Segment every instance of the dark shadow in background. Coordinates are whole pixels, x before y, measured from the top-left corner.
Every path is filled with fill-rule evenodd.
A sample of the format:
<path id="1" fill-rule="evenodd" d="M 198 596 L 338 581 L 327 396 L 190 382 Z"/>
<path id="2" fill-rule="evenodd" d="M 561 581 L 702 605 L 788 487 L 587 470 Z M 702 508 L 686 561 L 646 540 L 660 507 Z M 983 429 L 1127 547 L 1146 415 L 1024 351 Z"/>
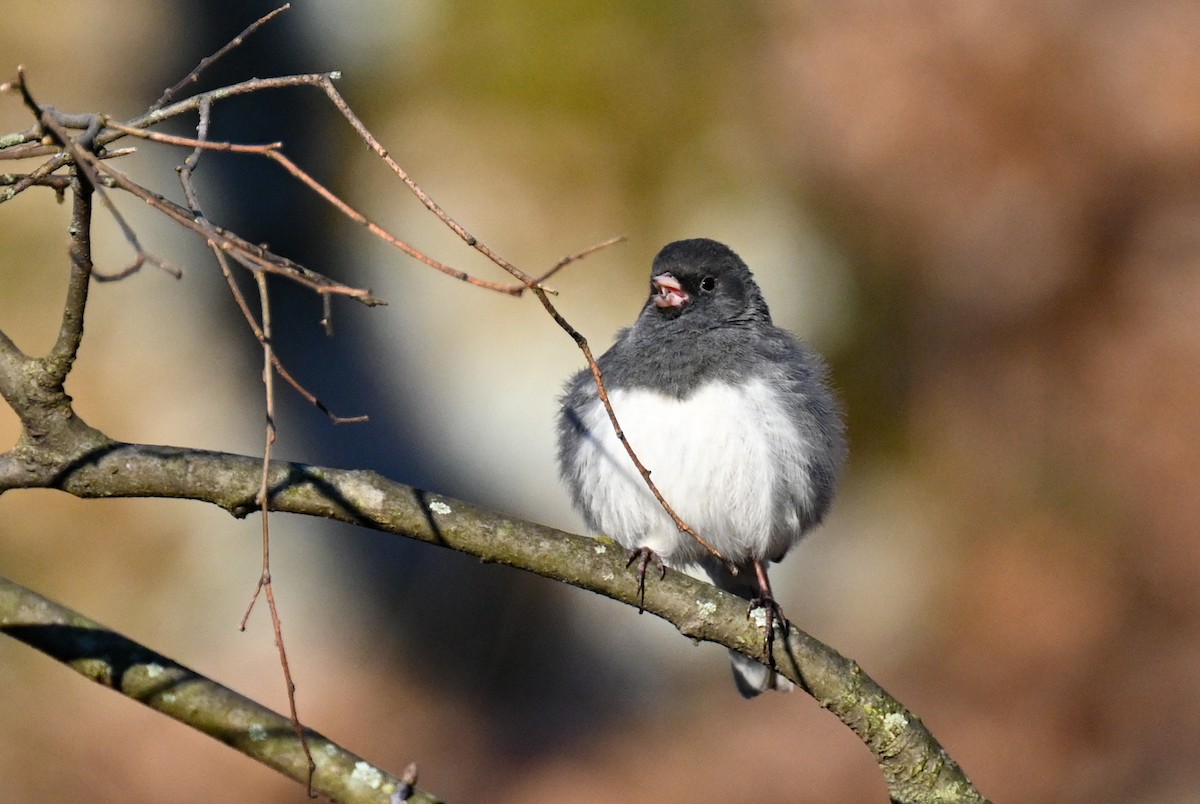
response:
<path id="1" fill-rule="evenodd" d="M 475 559 L 332 522 L 323 526 L 352 577 L 335 580 L 368 603 L 373 622 L 354 624 L 377 636 L 379 644 L 425 681 L 471 701 L 492 715 L 489 724 L 498 750 L 522 757 L 541 749 L 561 751 L 563 739 L 589 731 L 637 702 L 613 658 L 585 654 L 555 603 L 564 592 L 551 583 L 504 568 L 482 566 Z M 370 415 L 369 423 L 336 426 L 279 382 L 277 399 L 281 457 L 337 466 L 373 469 L 406 483 L 470 499 L 473 490 L 459 486 L 439 461 L 416 448 L 421 406 L 380 379 L 413 370 L 403 365 L 379 365 L 364 321 L 366 315 L 395 315 L 394 308 L 367 309 L 353 302 L 334 301 L 335 338 L 327 338 L 320 326 L 321 304 L 315 295 L 288 282 L 272 282 L 272 310 L 277 351 L 292 373 L 339 415 Z M 340 216 L 270 161 L 232 155 L 207 154 L 196 177 L 205 211 L 215 222 L 351 286 L 366 282 L 363 272 L 332 245 Z M 338 155 L 364 147 L 320 92 L 307 87 L 224 100 L 214 108 L 211 139 L 255 143 L 283 140 L 289 157 L 335 191 Z M 294 11 L 281 16 L 205 73 L 199 87 L 207 89 L 256 77 L 337 69 L 305 37 L 306 31 Z M 170 85 L 276 3 L 215 1 L 193 5 L 171 36 L 179 38 L 177 59 L 159 85 Z M 260 375 L 261 354 L 247 331 L 242 352 L 230 364 L 251 383 Z M 384 299 L 403 293 L 406 274 L 429 269 L 411 262 L 399 265 L 387 287 L 373 288 Z M 226 315 L 229 327 L 245 329 L 239 313 L 228 299 L 210 299 L 214 314 Z M 353 76 L 346 75 L 338 86 L 353 102 Z M 412 373 L 400 388 L 418 388 L 421 378 Z M 242 277 L 248 299 L 257 299 L 252 282 Z M 387 143 L 402 162 L 400 143 Z M 370 108 L 355 108 L 369 122 Z M 390 101 L 404 103 L 401 91 Z"/>

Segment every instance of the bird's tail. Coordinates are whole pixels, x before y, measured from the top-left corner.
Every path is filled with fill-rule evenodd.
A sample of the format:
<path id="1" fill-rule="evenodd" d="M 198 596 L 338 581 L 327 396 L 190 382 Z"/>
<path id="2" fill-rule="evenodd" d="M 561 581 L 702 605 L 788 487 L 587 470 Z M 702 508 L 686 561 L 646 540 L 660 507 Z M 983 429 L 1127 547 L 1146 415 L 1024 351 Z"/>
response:
<path id="1" fill-rule="evenodd" d="M 738 652 L 730 650 L 731 666 L 735 683 L 742 696 L 748 699 L 768 690 L 791 692 L 794 688 L 793 682 L 765 665 Z M 740 569 L 735 577 L 720 561 L 712 560 L 679 567 L 681 571 L 698 579 L 709 581 L 718 587 L 750 601 L 758 594 L 753 567 L 749 565 Z"/>

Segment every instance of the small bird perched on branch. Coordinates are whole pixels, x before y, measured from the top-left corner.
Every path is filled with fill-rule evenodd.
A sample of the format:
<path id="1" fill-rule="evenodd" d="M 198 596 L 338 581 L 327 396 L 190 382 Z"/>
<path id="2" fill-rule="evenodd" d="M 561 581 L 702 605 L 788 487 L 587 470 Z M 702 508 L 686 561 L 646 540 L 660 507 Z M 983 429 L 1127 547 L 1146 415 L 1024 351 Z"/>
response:
<path id="1" fill-rule="evenodd" d="M 657 499 L 620 442 L 602 402 L 591 369 L 583 369 L 570 380 L 562 398 L 558 426 L 560 472 L 588 526 L 630 549 L 643 577 L 652 558 L 739 595 L 768 610 L 768 653 L 773 639 L 773 620 L 782 618 L 769 586 L 765 562 L 778 561 L 827 513 L 846 454 L 843 421 L 821 358 L 799 339 L 773 324 L 765 301 L 746 264 L 728 246 L 703 238 L 668 243 L 653 260 L 650 295 L 634 325 L 620 332 L 613 346 L 597 360 L 612 408 L 630 445 L 669 505 L 709 546 L 680 529 Z M 793 684 L 764 665 L 731 651 L 735 681 L 741 694 L 750 698 L 768 689 L 790 690 Z"/>

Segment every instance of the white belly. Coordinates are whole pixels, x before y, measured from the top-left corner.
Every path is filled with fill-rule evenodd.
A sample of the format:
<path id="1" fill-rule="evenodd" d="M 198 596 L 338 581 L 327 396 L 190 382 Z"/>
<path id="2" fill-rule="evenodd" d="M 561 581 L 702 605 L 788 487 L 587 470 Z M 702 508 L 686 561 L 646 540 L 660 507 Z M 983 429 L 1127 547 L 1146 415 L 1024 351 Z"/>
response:
<path id="1" fill-rule="evenodd" d="M 780 555 L 802 536 L 800 511 L 810 506 L 812 493 L 808 475 L 810 445 L 803 439 L 764 381 L 756 380 L 741 386 L 710 382 L 682 401 L 648 390 L 616 390 L 609 395 L 623 432 L 659 489 L 682 519 L 729 559 L 739 563 Z M 679 531 L 650 492 L 615 435 L 603 406 L 597 399 L 580 412 L 586 433 L 577 455 L 579 476 L 587 478 L 580 499 L 598 528 L 628 548 L 648 546 L 673 565 L 690 562 L 705 551 L 688 535 Z"/>

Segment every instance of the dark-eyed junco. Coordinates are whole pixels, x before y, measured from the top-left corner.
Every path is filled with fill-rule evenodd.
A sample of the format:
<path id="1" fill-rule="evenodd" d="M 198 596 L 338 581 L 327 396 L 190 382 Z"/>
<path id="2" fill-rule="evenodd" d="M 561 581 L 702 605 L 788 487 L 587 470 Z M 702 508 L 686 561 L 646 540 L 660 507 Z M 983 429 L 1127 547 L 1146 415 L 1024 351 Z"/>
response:
<path id="1" fill-rule="evenodd" d="M 739 570 L 736 577 L 689 534 L 681 532 L 653 495 L 621 445 L 600 400 L 591 370 L 581 370 L 566 386 L 558 423 L 560 473 L 589 526 L 633 551 L 653 551 L 663 562 L 757 603 L 774 607 L 764 563 L 778 560 L 826 515 L 846 453 L 842 418 L 821 358 L 792 334 L 773 325 L 766 303 L 746 264 L 728 246 L 703 238 L 667 244 L 653 261 L 650 296 L 633 326 L 620 332 L 613 346 L 597 360 L 611 403 L 629 443 L 663 495 L 679 516 Z M 747 698 L 769 689 L 791 689 L 792 684 L 763 665 L 731 651 L 735 682 Z"/>

